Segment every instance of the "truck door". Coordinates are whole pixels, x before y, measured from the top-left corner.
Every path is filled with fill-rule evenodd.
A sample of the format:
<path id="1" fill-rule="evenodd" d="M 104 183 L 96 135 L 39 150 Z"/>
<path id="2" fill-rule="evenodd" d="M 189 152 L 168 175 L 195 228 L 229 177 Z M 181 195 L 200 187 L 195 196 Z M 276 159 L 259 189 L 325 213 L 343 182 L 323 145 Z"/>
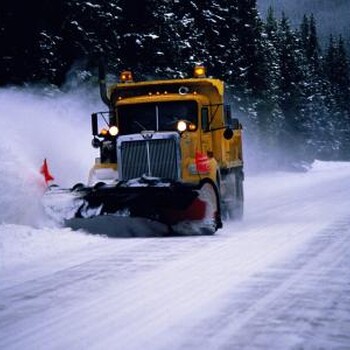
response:
<path id="1" fill-rule="evenodd" d="M 200 139 L 201 147 L 201 152 L 206 155 L 212 155 L 213 153 L 212 134 L 210 131 L 210 112 L 208 107 L 206 106 L 205 106 L 201 108 L 201 141 Z"/>

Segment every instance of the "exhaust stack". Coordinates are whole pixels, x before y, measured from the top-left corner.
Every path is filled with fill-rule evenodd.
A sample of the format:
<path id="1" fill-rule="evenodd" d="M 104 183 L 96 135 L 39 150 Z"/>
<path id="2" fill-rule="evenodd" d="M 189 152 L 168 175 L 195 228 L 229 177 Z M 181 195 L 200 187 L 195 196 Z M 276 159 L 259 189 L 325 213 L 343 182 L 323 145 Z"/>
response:
<path id="1" fill-rule="evenodd" d="M 105 63 L 103 58 L 100 58 L 99 63 L 99 79 L 100 95 L 103 102 L 110 108 L 110 101 L 107 95 L 106 78 L 105 67 Z"/>

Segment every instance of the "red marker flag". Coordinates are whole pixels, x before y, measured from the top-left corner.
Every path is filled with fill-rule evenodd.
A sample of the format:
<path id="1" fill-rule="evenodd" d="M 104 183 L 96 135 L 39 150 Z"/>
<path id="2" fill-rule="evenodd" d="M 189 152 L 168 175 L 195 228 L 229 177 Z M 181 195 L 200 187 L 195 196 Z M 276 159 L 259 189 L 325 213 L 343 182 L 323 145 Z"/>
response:
<path id="1" fill-rule="evenodd" d="M 44 176 L 46 184 L 48 184 L 48 182 L 54 180 L 54 178 L 50 173 L 48 167 L 47 161 L 45 157 L 43 164 L 40 169 L 40 173 Z"/>
<path id="2" fill-rule="evenodd" d="M 208 173 L 210 170 L 210 165 L 208 156 L 202 153 L 198 152 L 196 152 L 195 156 L 195 160 L 196 166 L 198 173 Z"/>

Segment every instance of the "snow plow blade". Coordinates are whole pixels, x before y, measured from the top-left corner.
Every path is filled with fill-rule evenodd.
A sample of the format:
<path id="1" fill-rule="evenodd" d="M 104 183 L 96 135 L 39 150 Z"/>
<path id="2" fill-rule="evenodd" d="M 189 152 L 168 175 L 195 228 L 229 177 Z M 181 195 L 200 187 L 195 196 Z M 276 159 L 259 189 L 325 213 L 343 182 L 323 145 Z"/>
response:
<path id="1" fill-rule="evenodd" d="M 170 232 L 182 234 L 213 234 L 221 225 L 216 189 L 207 180 L 197 185 L 175 182 L 171 183 L 159 181 L 158 179 L 148 179 L 143 178 L 135 180 L 110 184 L 99 183 L 92 187 L 87 187 L 80 184 L 76 185 L 71 189 L 66 190 L 55 187 L 51 187 L 44 196 L 44 206 L 47 213 L 67 225 L 76 228 L 81 224 L 83 228 L 86 224 L 85 219 L 104 216 L 113 216 L 113 218 L 122 218 L 123 223 L 127 217 L 135 222 L 135 218 L 140 218 L 166 225 Z"/>

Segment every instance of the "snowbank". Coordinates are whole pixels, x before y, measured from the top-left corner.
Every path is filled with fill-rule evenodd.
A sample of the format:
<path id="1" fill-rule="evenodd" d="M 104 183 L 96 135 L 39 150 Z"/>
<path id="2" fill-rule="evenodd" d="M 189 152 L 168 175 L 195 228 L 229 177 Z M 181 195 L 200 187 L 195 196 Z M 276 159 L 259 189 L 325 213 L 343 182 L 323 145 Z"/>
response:
<path id="1" fill-rule="evenodd" d="M 23 225 L 4 224 L 0 226 L 0 274 L 10 271 L 24 265 L 29 266 L 37 262 L 44 267 L 46 263 L 53 259 L 62 257 L 74 251 L 81 252 L 88 247 L 107 240 L 101 236 L 97 236 L 89 235 L 83 232 L 76 231 L 66 228 L 46 228 L 38 229 Z"/>

